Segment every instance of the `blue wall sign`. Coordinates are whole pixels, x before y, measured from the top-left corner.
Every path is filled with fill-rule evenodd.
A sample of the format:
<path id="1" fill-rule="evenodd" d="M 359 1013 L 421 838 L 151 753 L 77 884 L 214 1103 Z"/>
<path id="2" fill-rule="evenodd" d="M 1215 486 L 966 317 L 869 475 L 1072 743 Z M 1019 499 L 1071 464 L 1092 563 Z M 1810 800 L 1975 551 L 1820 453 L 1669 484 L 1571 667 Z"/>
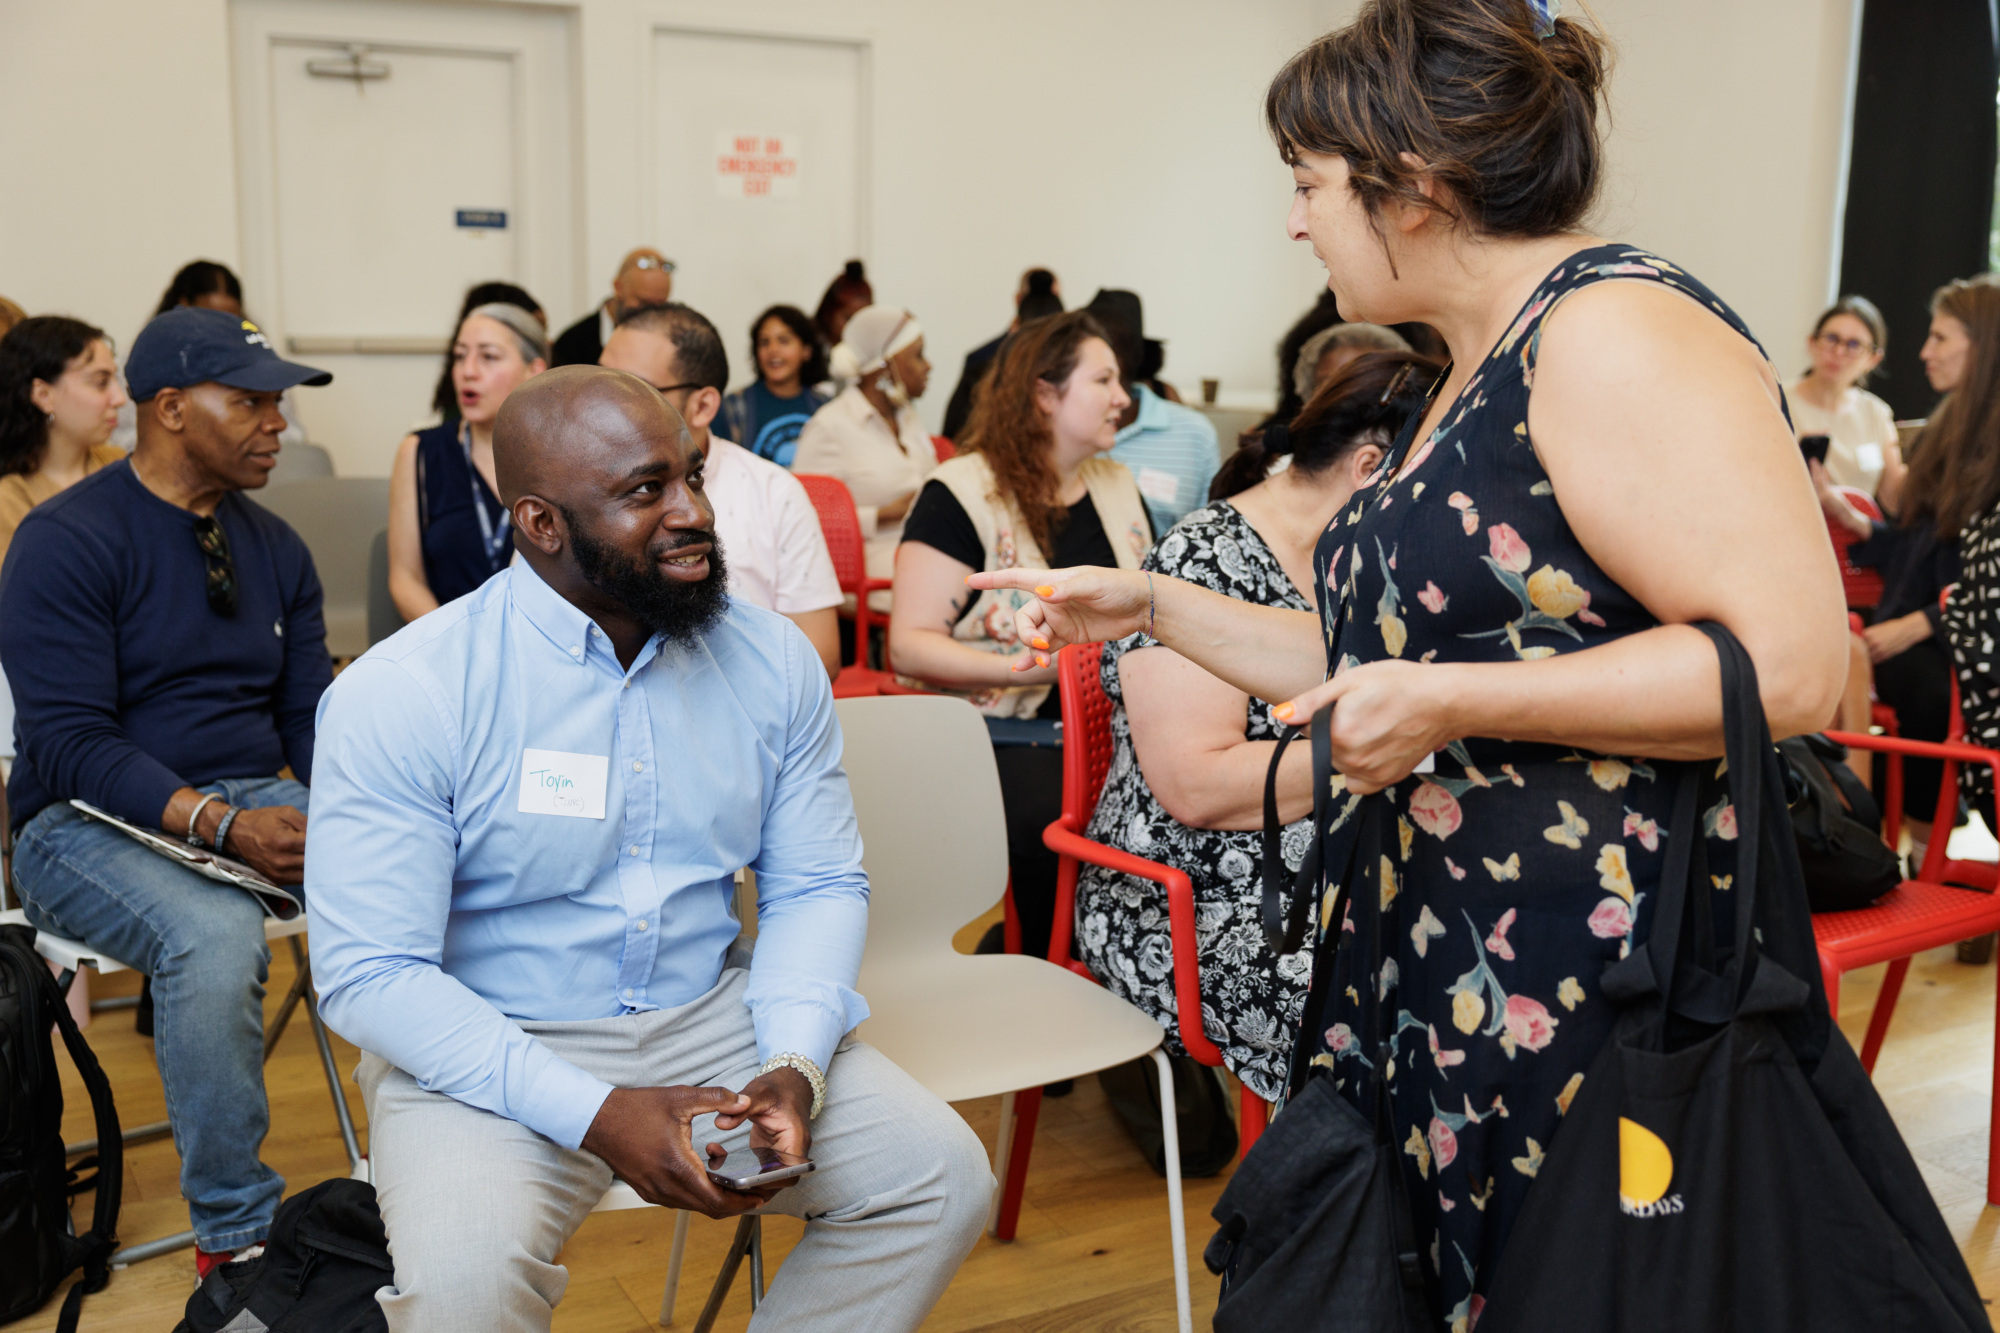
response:
<path id="1" fill-rule="evenodd" d="M 458 209 L 456 213 L 456 226 L 460 228 L 481 229 L 504 229 L 508 226 L 506 210 L 480 209 Z"/>

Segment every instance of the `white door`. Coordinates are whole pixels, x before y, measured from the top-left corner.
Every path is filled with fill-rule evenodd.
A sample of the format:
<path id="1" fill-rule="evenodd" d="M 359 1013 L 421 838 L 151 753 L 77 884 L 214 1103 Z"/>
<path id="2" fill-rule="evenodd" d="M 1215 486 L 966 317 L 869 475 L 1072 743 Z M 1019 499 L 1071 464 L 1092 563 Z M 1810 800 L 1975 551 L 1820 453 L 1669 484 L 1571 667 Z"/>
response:
<path id="1" fill-rule="evenodd" d="M 334 372 L 332 386 L 298 392 L 300 411 L 311 438 L 329 448 L 342 475 L 387 475 L 398 439 L 431 416 L 432 393 L 465 289 L 487 279 L 519 283 L 557 315 L 575 304 L 568 27 L 560 14 L 507 5 L 383 4 L 367 0 L 236 0 L 234 9 L 247 304 L 292 357 Z"/>
<path id="2" fill-rule="evenodd" d="M 653 38 L 653 218 L 649 233 L 677 263 L 674 295 L 712 319 L 724 338 L 736 387 L 750 381 L 749 323 L 765 306 L 789 302 L 811 313 L 825 287 L 848 259 L 867 255 L 865 129 L 866 47 L 856 43 L 659 28 Z"/>

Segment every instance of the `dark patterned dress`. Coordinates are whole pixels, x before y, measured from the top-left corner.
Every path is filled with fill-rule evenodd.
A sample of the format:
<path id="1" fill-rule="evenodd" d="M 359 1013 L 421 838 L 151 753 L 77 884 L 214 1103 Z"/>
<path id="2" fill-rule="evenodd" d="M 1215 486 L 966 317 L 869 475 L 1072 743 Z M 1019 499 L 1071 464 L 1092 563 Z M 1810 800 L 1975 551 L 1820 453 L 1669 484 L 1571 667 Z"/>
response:
<path id="1" fill-rule="evenodd" d="M 1154 797 L 1135 759 L 1119 671 L 1123 654 L 1154 642 L 1139 634 L 1104 646 L 1100 682 L 1115 706 L 1111 722 L 1115 756 L 1086 836 L 1129 853 L 1186 871 L 1194 889 L 1203 1031 L 1221 1049 L 1226 1066 L 1258 1095 L 1272 1101 L 1281 1094 L 1310 976 L 1310 950 L 1276 958 L 1260 927 L 1260 833 L 1196 829 L 1178 822 Z M 1164 888 L 1148 881 L 1085 864 L 1076 889 L 1077 955 L 1106 987 L 1149 1013 L 1168 1031 L 1168 1049 L 1182 1055 L 1173 980 L 1173 950 Z M 1224 500 L 1186 514 L 1148 556 L 1143 567 L 1249 602 L 1304 611 L 1312 609 L 1251 525 Z M 1280 734 L 1265 705 L 1253 700 L 1246 707 L 1244 739 L 1274 742 Z M 1287 826 L 1280 845 L 1295 871 L 1312 836 L 1309 817 Z"/>
<path id="2" fill-rule="evenodd" d="M 1977 515 L 1959 536 L 1962 578 L 1942 611 L 1941 622 L 1957 675 L 1967 743 L 2000 748 L 2000 509 Z M 1967 764 L 1959 768 L 1960 791 L 1968 804 L 1986 820 L 1994 817 L 1993 776 L 1985 765 Z"/>
<path id="3" fill-rule="evenodd" d="M 1563 747 L 1467 737 L 1436 756 L 1435 772 L 1411 776 L 1386 792 L 1372 822 L 1354 817 L 1359 798 L 1346 797 L 1327 847 L 1328 875 L 1343 875 L 1353 853 L 1352 902 L 1338 928 L 1347 932 L 1311 1047 L 1356 1100 L 1371 1081 L 1352 1075 L 1386 1065 L 1401 1157 L 1453 1333 L 1475 1325 L 1514 1218 L 1615 1015 L 1598 990 L 1599 974 L 1646 936 L 1680 765 L 1579 752 Z M 1546 278 L 1433 433 L 1419 442 L 1414 418 L 1378 475 L 1319 541 L 1316 561 L 1331 673 L 1374 661 L 1514 662 L 1581 650 L 1655 627 L 1657 619 L 1598 567 L 1576 539 L 1528 434 L 1528 406 L 1543 322 L 1564 296 L 1604 279 L 1655 281 L 1696 299 L 1748 339 L 1744 324 L 1703 286 L 1670 264 L 1627 245 L 1603 245 L 1574 254 Z M 1731 880 L 1734 812 L 1712 770 L 1700 802 L 1711 874 L 1723 889 Z M 1354 830 L 1372 823 L 1379 841 L 1360 848 Z"/>

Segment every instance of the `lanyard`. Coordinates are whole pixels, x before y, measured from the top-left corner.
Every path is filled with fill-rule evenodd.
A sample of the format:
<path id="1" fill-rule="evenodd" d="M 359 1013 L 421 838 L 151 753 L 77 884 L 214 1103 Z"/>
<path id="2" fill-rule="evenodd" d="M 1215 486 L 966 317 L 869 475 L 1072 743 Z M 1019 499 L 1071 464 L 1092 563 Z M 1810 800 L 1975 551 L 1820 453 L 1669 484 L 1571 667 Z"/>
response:
<path id="1" fill-rule="evenodd" d="M 480 477 L 473 462 L 469 423 L 462 423 L 459 440 L 465 453 L 472 493 L 473 507 L 481 526 L 483 549 L 489 564 L 497 571 L 505 562 L 503 554 L 510 542 L 509 515 L 503 510 L 496 525 L 486 505 Z"/>

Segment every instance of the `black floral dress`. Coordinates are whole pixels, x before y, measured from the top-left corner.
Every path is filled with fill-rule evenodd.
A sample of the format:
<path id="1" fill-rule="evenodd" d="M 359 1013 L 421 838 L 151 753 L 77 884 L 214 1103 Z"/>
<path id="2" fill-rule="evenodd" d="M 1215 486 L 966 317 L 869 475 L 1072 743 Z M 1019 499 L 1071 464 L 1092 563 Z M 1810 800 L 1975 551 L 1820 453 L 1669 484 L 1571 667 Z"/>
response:
<path id="1" fill-rule="evenodd" d="M 1384 793 L 1371 821 L 1353 817 L 1360 798 L 1345 798 L 1326 851 L 1329 876 L 1352 875 L 1352 894 L 1326 1004 L 1313 1023 L 1313 1063 L 1329 1065 L 1346 1095 L 1362 1100 L 1365 1068 L 1387 1068 L 1396 1136 L 1451 1333 L 1466 1333 L 1476 1322 L 1512 1223 L 1615 1016 L 1597 988 L 1600 973 L 1644 937 L 1664 853 L 1679 765 L 1470 737 L 1436 756 L 1435 771 L 1414 775 Z M 1744 324 L 1703 286 L 1667 262 L 1626 245 L 1605 245 L 1574 254 L 1546 278 L 1433 433 L 1417 442 L 1415 418 L 1375 479 L 1322 537 L 1315 556 L 1330 673 L 1389 658 L 1413 662 L 1513 662 L 1581 650 L 1655 627 L 1658 620 L 1598 567 L 1574 535 L 1528 433 L 1528 405 L 1543 321 L 1562 298 L 1599 280 L 1655 281 L 1692 297 L 1749 339 Z M 1701 800 L 1709 866 L 1720 888 L 1730 883 L 1735 817 L 1713 770 Z M 1354 831 L 1368 826 L 1379 838 L 1360 848 Z"/>
<path id="2" fill-rule="evenodd" d="M 1115 706 L 1111 722 L 1115 753 L 1087 837 L 1188 873 L 1194 891 L 1203 1030 L 1222 1052 L 1226 1066 L 1258 1095 L 1272 1101 L 1281 1094 L 1310 976 L 1310 949 L 1276 958 L 1260 925 L 1260 833 L 1195 829 L 1176 821 L 1155 799 L 1135 759 L 1118 666 L 1125 653 L 1154 642 L 1141 633 L 1105 646 L 1100 681 Z M 1172 972 L 1173 952 L 1164 890 L 1154 883 L 1085 864 L 1077 885 L 1075 938 L 1079 957 L 1106 987 L 1149 1013 L 1167 1030 L 1169 1050 L 1182 1055 Z M 1311 608 L 1250 524 L 1228 502 L 1217 502 L 1184 516 L 1151 552 L 1142 566 L 1248 602 L 1310 612 Z M 1280 734 L 1265 705 L 1253 700 L 1246 708 L 1244 739 L 1274 742 Z M 1309 817 L 1286 827 L 1280 846 L 1294 871 L 1303 858 L 1311 835 Z"/>

